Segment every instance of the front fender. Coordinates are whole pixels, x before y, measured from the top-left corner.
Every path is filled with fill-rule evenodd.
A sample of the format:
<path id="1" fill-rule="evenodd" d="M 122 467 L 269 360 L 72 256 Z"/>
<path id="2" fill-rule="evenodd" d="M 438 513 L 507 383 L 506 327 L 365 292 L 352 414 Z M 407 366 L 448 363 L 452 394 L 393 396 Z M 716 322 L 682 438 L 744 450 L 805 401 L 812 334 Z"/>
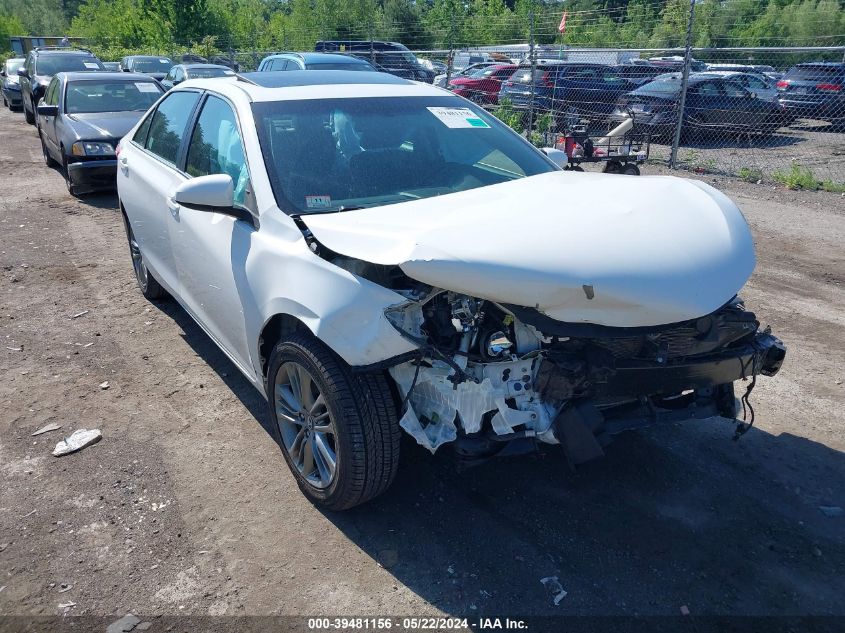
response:
<path id="1" fill-rule="evenodd" d="M 247 274 L 252 290 L 255 310 L 244 309 L 254 368 L 258 377 L 262 374 L 259 338 L 264 327 L 274 316 L 281 314 L 293 316 L 307 326 L 312 333 L 352 366 L 370 365 L 415 350 L 415 345 L 400 335 L 384 316 L 386 307 L 407 301 L 401 295 L 340 268 L 314 254 L 300 235 L 298 239 L 258 238 L 253 243 L 247 265 Z"/>

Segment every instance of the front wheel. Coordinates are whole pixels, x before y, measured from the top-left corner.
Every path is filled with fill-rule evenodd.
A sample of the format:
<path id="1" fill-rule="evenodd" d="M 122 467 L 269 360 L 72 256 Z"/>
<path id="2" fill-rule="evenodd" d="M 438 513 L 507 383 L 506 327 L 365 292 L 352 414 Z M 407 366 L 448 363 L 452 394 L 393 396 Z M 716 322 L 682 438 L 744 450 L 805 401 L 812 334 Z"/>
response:
<path id="1" fill-rule="evenodd" d="M 314 503 L 331 510 L 345 510 L 369 500 L 384 492 L 393 480 L 398 465 L 400 433 L 396 408 L 386 376 L 382 373 L 354 373 L 344 361 L 311 334 L 297 333 L 277 344 L 270 357 L 267 384 L 274 433 L 289 467 L 303 493 Z"/>

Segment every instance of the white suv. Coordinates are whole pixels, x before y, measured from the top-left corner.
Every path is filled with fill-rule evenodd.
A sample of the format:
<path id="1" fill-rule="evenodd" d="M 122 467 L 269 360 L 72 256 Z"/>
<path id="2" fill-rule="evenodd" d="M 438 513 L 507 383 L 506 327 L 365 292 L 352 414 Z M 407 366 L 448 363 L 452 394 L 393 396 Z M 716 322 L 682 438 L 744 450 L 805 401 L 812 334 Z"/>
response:
<path id="1" fill-rule="evenodd" d="M 572 465 L 600 455 L 610 435 L 650 422 L 736 415 L 733 381 L 776 373 L 786 353 L 781 343 L 759 327 L 735 296 L 755 267 L 751 234 L 738 208 L 719 192 L 700 182 L 667 177 L 628 177 L 563 171 L 545 155 L 477 106 L 443 90 L 380 73 L 297 72 L 255 73 L 228 80 L 189 80 L 163 97 L 119 144 L 118 190 L 135 272 L 142 292 L 150 299 L 174 296 L 270 403 L 277 439 L 301 489 L 315 502 L 336 510 L 351 507 L 384 492 L 396 472 L 401 428 L 432 452 L 450 442 L 465 458 L 487 458 L 511 442 L 559 444 Z"/>

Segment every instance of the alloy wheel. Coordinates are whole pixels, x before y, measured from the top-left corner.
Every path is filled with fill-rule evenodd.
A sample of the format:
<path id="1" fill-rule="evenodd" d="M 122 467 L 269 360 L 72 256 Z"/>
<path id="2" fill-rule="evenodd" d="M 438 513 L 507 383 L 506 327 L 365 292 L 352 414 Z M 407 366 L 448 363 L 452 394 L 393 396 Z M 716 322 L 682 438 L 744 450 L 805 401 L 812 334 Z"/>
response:
<path id="1" fill-rule="evenodd" d="M 276 416 L 282 441 L 291 461 L 305 481 L 315 488 L 324 489 L 330 486 L 337 470 L 338 446 L 335 427 L 323 393 L 311 374 L 301 365 L 293 360 L 281 364 L 276 375 L 274 389 Z"/>
<path id="2" fill-rule="evenodd" d="M 140 247 L 134 236 L 133 230 L 129 227 L 128 234 L 131 258 L 134 271 L 139 284 L 144 291 L 148 284 L 148 271 L 143 259 Z"/>

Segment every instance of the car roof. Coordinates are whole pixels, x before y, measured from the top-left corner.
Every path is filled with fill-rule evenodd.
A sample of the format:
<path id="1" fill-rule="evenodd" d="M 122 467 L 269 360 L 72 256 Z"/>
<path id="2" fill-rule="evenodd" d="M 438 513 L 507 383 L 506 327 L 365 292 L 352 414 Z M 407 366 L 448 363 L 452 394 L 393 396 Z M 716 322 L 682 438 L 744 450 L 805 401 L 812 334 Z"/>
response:
<path id="1" fill-rule="evenodd" d="M 177 64 L 187 70 L 195 69 L 208 68 L 218 68 L 228 70 L 233 70 L 226 66 L 220 64 L 202 63 L 183 63 L 181 64 Z"/>
<path id="2" fill-rule="evenodd" d="M 125 57 L 127 59 L 170 59 L 169 57 L 162 55 L 130 55 Z"/>
<path id="3" fill-rule="evenodd" d="M 84 49 L 66 48 L 36 48 L 31 51 L 38 55 L 74 55 L 94 57 L 94 55 L 92 51 Z"/>
<path id="4" fill-rule="evenodd" d="M 296 57 L 300 59 L 305 63 L 326 63 L 330 62 L 356 64 L 370 64 L 367 61 L 355 56 L 336 53 L 306 52 L 286 52 L 268 56 L 266 59 L 282 58 L 289 57 Z"/>
<path id="5" fill-rule="evenodd" d="M 425 83 L 410 81 L 385 73 L 356 73 L 340 70 L 297 70 L 291 71 L 251 72 L 231 77 L 229 82 L 218 79 L 194 79 L 178 85 L 178 90 L 192 88 L 206 89 L 230 96 L 239 93 L 254 102 L 267 102 L 287 100 L 380 97 L 422 96 L 435 97 L 452 96 L 451 92 Z"/>
<path id="6" fill-rule="evenodd" d="M 108 72 L 102 71 L 75 71 L 71 72 L 60 72 L 55 76 L 66 81 L 93 80 L 121 81 L 132 82 L 147 82 L 156 83 L 156 80 L 151 76 L 140 73 Z"/>

